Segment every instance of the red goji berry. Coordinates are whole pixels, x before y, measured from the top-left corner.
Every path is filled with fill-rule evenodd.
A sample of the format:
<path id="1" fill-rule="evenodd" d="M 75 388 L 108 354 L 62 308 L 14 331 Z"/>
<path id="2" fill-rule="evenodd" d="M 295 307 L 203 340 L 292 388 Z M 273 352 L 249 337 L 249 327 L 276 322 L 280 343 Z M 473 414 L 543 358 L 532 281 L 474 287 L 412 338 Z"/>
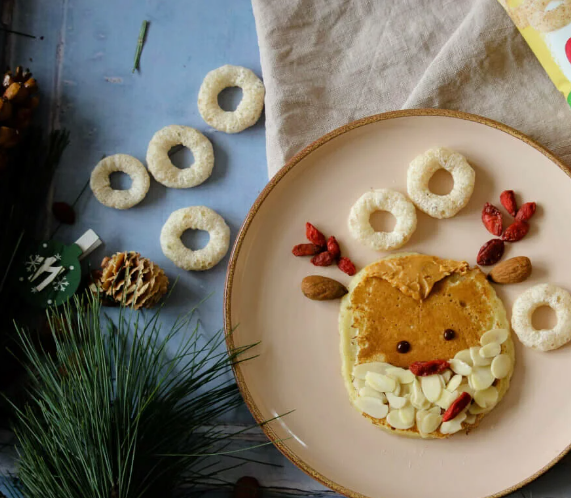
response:
<path id="1" fill-rule="evenodd" d="M 529 226 L 526 222 L 522 221 L 515 221 L 506 229 L 502 237 L 503 240 L 509 242 L 516 242 L 522 239 L 527 234 L 529 230 Z"/>
<path id="2" fill-rule="evenodd" d="M 329 266 L 334 263 L 334 262 L 336 258 L 327 251 L 325 251 L 316 255 L 311 259 L 311 263 L 316 266 Z"/>
<path id="3" fill-rule="evenodd" d="M 443 414 L 442 419 L 443 423 L 453 419 L 463 410 L 468 406 L 472 399 L 471 395 L 466 392 L 462 392 Z"/>
<path id="4" fill-rule="evenodd" d="M 327 251 L 335 257 L 339 257 L 341 252 L 340 249 L 339 245 L 335 237 L 331 235 L 327 241 Z"/>
<path id="5" fill-rule="evenodd" d="M 356 271 L 356 267 L 355 266 L 349 258 L 345 257 L 341 257 L 338 262 L 338 268 L 342 271 L 350 276 L 351 276 L 355 275 Z"/>
<path id="6" fill-rule="evenodd" d="M 293 247 L 292 252 L 293 256 L 312 256 L 318 254 L 323 251 L 323 248 L 314 244 L 308 243 L 304 244 L 299 244 Z"/>
<path id="7" fill-rule="evenodd" d="M 490 203 L 486 203 L 482 211 L 482 220 L 487 230 L 491 233 L 496 236 L 500 236 L 502 233 L 503 227 L 501 211 Z"/>
<path id="8" fill-rule="evenodd" d="M 529 202 L 522 205 L 518 211 L 516 216 L 516 220 L 526 222 L 535 214 L 536 208 L 536 202 Z"/>
<path id="9" fill-rule="evenodd" d="M 64 202 L 54 202 L 52 206 L 52 213 L 58 222 L 65 224 L 74 224 L 76 217 L 73 207 L 68 204 Z"/>
<path id="10" fill-rule="evenodd" d="M 309 241 L 316 245 L 321 246 L 326 246 L 326 239 L 324 235 L 314 226 L 308 222 L 306 224 L 306 236 Z"/>
<path id="11" fill-rule="evenodd" d="M 515 217 L 517 213 L 517 207 L 514 190 L 506 190 L 501 193 L 500 197 L 500 201 L 503 206 L 508 212 L 511 215 Z"/>
<path id="12" fill-rule="evenodd" d="M 483 266 L 493 265 L 499 261 L 503 255 L 505 249 L 505 245 L 503 240 L 499 239 L 492 239 L 484 244 L 480 249 L 477 256 L 477 264 Z"/>
<path id="13" fill-rule="evenodd" d="M 432 360 L 430 361 L 422 361 L 414 362 L 409 365 L 409 369 L 414 375 L 419 376 L 428 376 L 437 374 L 442 372 L 450 367 L 449 363 L 445 360 Z"/>

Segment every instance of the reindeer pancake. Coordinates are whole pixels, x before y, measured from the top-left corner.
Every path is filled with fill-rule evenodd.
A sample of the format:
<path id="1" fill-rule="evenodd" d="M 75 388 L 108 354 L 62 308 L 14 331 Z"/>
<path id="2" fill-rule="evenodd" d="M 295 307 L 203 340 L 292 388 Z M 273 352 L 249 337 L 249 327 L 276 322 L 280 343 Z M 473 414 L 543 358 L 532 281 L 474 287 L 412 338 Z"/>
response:
<path id="1" fill-rule="evenodd" d="M 355 276 L 341 304 L 340 321 L 342 372 L 351 402 L 373 424 L 394 433 L 407 436 L 429 438 L 445 438 L 457 432 L 473 429 L 499 402 L 507 391 L 514 366 L 514 348 L 504 306 L 479 268 L 470 269 L 467 263 L 418 254 L 398 254 L 383 259 L 366 267 Z"/>

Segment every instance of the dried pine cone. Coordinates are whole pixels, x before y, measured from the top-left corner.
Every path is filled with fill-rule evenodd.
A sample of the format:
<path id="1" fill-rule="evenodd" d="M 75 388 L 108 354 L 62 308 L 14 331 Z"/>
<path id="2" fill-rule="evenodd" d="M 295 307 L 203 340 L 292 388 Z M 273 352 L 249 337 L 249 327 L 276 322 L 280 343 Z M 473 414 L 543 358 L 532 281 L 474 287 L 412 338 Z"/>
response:
<path id="1" fill-rule="evenodd" d="M 103 295 L 125 306 L 132 306 L 136 309 L 145 308 L 150 308 L 157 304 L 166 292 L 168 287 L 168 279 L 163 270 L 147 258 L 142 257 L 138 252 L 119 252 L 110 257 L 106 257 L 102 262 L 102 269 L 101 276 L 98 282 L 99 290 Z"/>

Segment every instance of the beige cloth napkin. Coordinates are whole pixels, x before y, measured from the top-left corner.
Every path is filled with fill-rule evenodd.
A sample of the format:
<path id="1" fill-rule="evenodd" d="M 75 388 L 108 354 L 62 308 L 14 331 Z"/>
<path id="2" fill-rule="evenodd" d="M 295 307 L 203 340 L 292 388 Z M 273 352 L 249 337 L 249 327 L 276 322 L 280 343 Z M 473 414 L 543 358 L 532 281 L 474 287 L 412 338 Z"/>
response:
<path id="1" fill-rule="evenodd" d="M 268 169 L 270 177 L 291 157 L 309 143 L 331 130 L 355 119 L 389 110 L 426 107 L 456 109 L 478 114 L 500 121 L 529 134 L 571 165 L 571 111 L 562 95 L 558 92 L 497 0 L 252 0 L 258 34 L 263 75 L 266 88 L 266 124 Z"/>

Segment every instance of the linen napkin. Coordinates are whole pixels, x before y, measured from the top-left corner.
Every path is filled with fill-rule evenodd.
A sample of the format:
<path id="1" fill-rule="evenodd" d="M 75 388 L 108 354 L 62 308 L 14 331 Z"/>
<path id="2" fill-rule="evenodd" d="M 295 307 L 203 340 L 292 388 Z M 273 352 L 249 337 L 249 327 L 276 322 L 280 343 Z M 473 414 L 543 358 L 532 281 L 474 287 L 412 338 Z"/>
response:
<path id="1" fill-rule="evenodd" d="M 252 0 L 259 41 L 263 76 L 266 87 L 266 130 L 268 170 L 270 178 L 299 150 L 324 134 L 355 119 L 389 110 L 426 107 L 462 110 L 494 119 L 518 129 L 535 138 L 571 166 L 571 111 L 497 0 Z"/>

